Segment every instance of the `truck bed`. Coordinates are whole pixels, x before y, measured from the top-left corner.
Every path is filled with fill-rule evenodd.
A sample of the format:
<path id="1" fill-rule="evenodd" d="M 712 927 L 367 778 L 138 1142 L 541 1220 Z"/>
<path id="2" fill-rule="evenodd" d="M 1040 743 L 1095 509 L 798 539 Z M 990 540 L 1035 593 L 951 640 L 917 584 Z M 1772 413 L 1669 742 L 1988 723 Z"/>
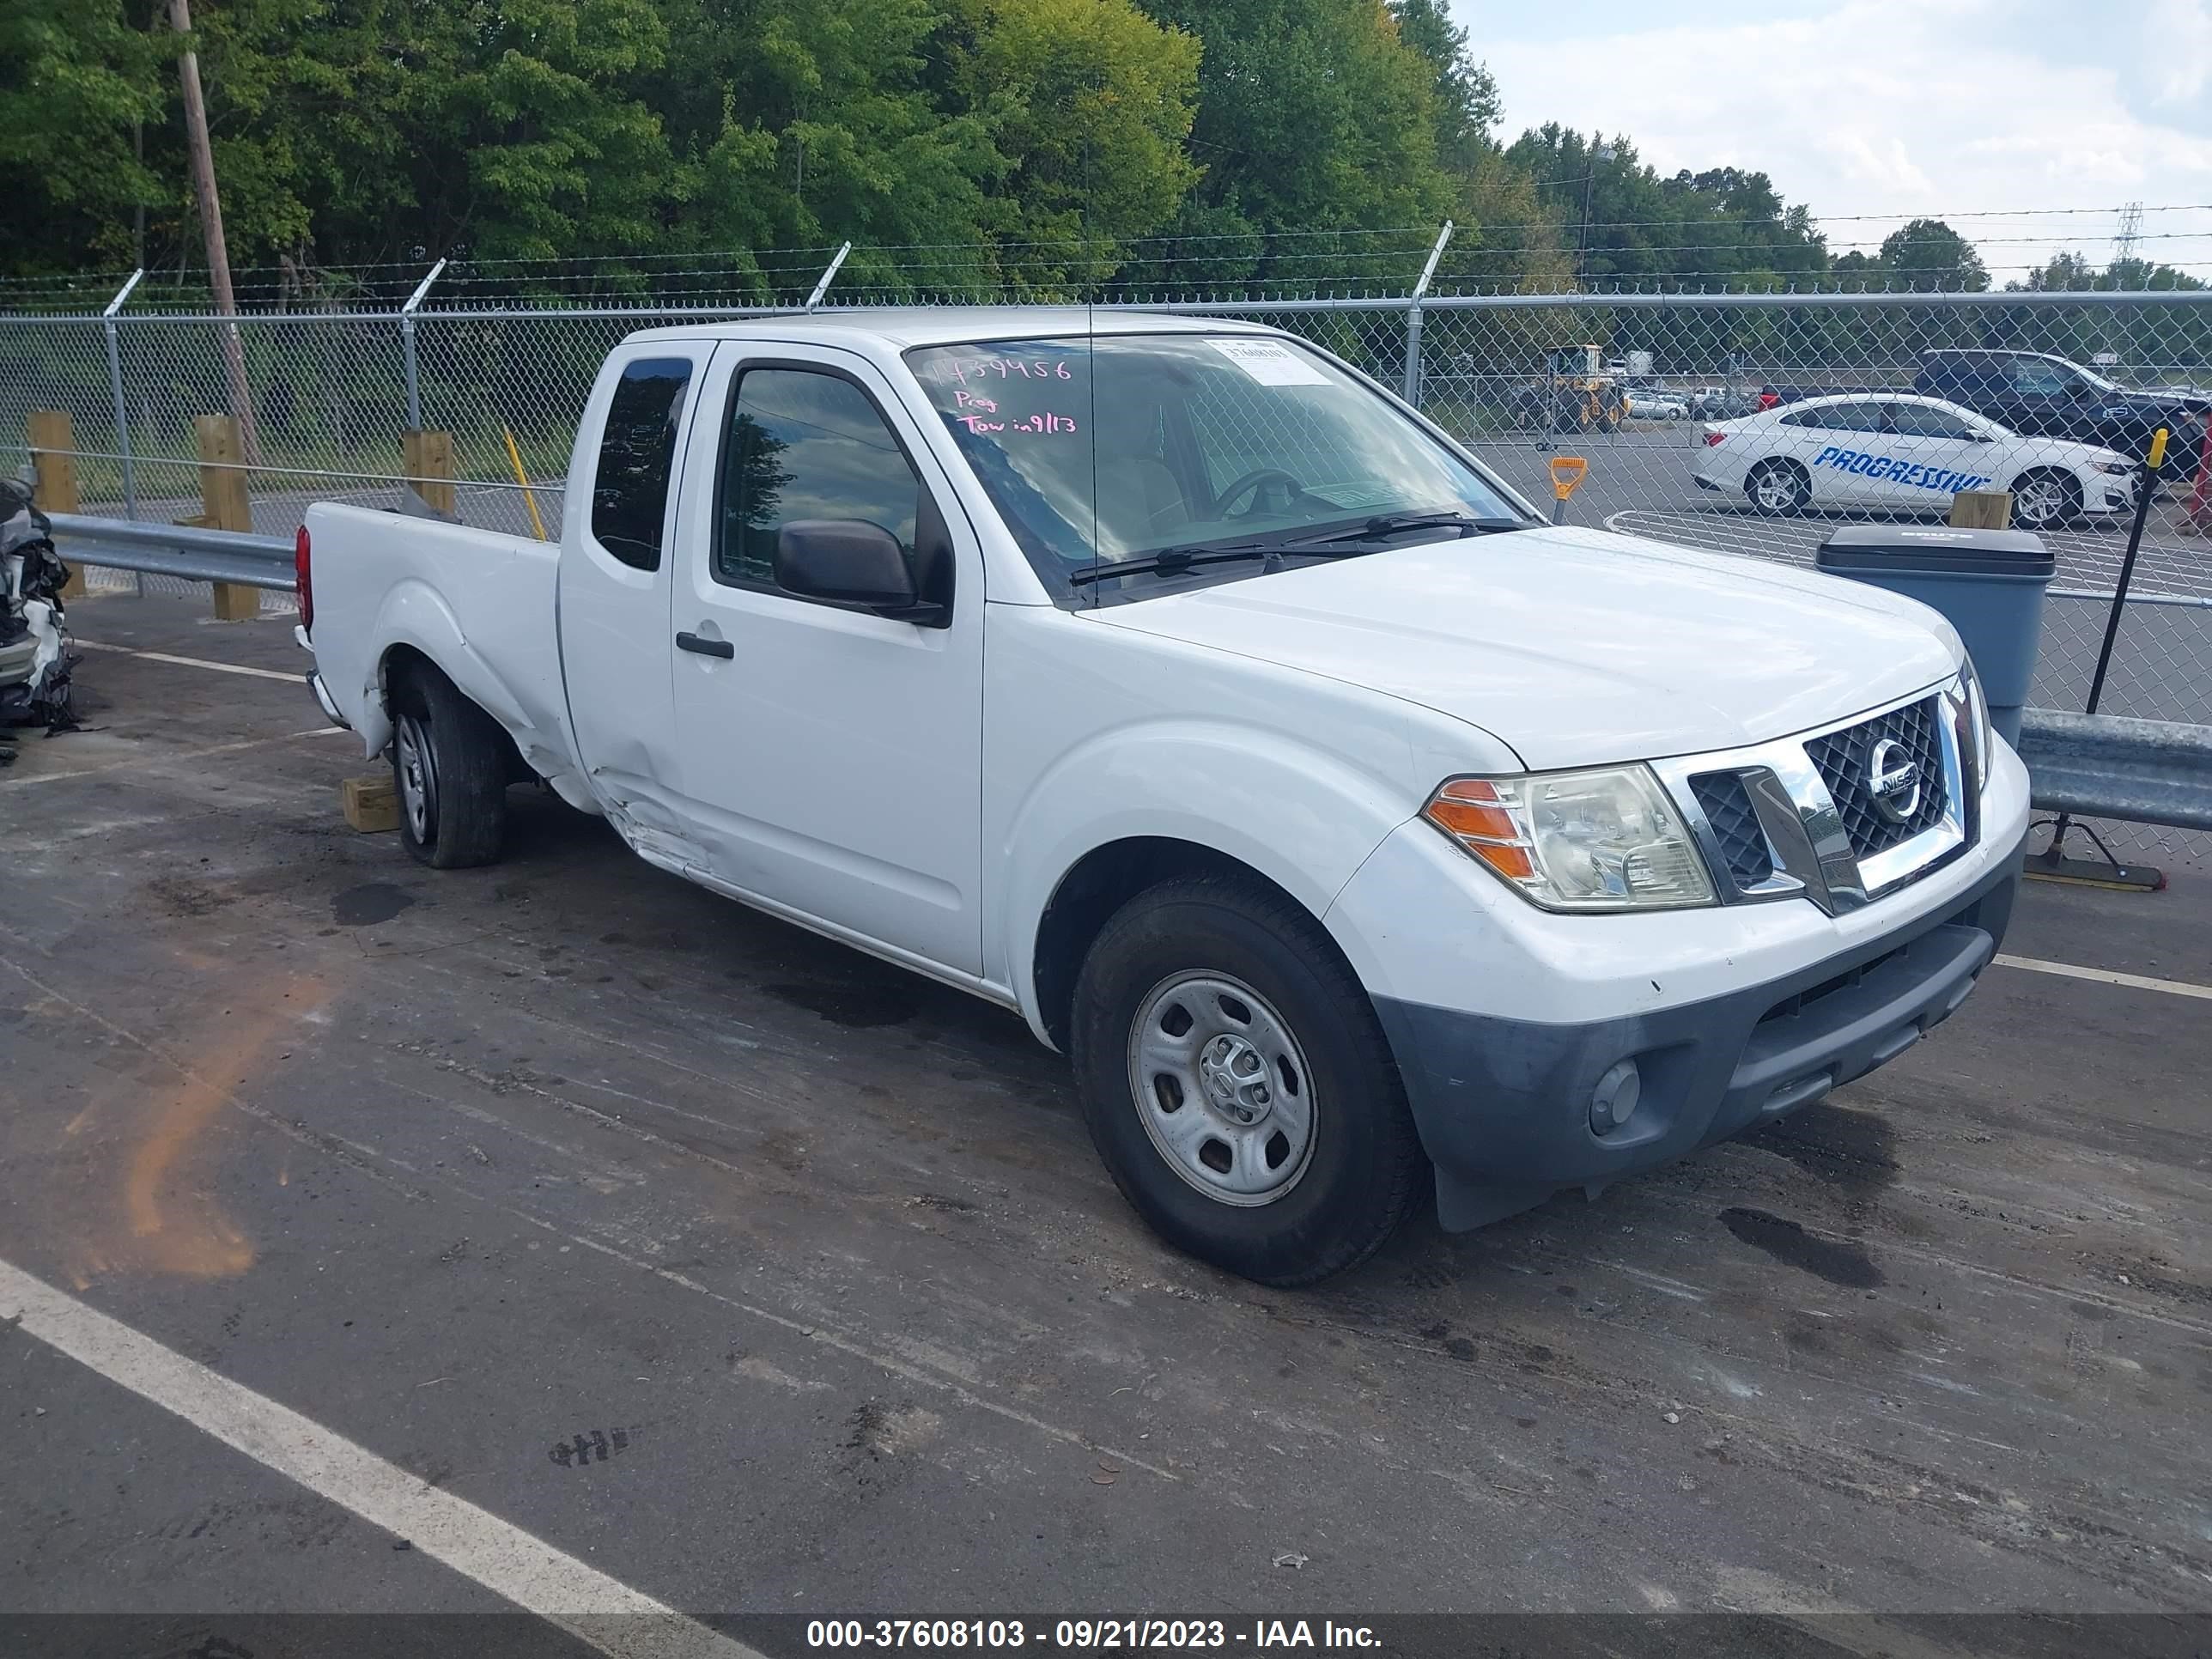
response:
<path id="1" fill-rule="evenodd" d="M 558 653 L 556 605 L 559 544 L 344 505 L 319 502 L 309 508 L 314 618 L 309 638 L 324 684 L 371 757 L 382 751 L 391 735 L 380 678 L 393 651 L 410 647 L 426 654 L 509 732 L 526 761 L 576 805 L 587 805 L 566 712 Z"/>

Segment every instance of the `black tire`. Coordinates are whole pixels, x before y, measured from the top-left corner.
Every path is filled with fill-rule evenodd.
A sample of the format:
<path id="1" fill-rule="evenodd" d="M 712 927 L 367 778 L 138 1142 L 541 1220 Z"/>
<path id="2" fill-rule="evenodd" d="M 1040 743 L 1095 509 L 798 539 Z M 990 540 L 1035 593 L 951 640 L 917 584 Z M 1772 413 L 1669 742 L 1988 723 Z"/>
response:
<path id="1" fill-rule="evenodd" d="M 1412 1210 L 1428 1171 L 1395 1063 L 1366 993 L 1329 938 L 1303 908 L 1255 882 L 1210 875 L 1171 880 L 1132 898 L 1107 924 L 1086 955 L 1075 989 L 1070 1050 L 1092 1141 L 1126 1199 L 1169 1243 L 1228 1271 L 1272 1286 L 1305 1285 L 1359 1263 L 1377 1249 Z M 1138 1096 L 1133 1036 L 1139 1016 L 1182 976 L 1195 973 L 1239 981 L 1261 1000 L 1258 1018 L 1279 1017 L 1307 1074 L 1257 1073 L 1281 1088 L 1276 1114 L 1301 1092 L 1310 1129 L 1297 1170 L 1276 1196 L 1238 1204 L 1200 1188 L 1155 1140 Z M 1185 1099 L 1179 1109 L 1201 1114 L 1190 1123 L 1228 1122 L 1200 1100 Z M 1227 1126 L 1223 1133 L 1258 1137 L 1267 1128 L 1265 1116 L 1257 1127 Z"/>
<path id="2" fill-rule="evenodd" d="M 2077 520 L 2083 510 L 2082 492 L 2078 480 L 2069 472 L 2051 468 L 2038 468 L 2023 473 L 2010 485 L 2014 499 L 2014 520 L 2025 530 L 2045 530 Z"/>
<path id="3" fill-rule="evenodd" d="M 1771 458 L 1754 465 L 1746 478 L 1745 495 L 1753 510 L 1767 516 L 1793 516 L 1804 513 L 1811 500 L 1811 481 L 1804 468 L 1795 461 Z"/>
<path id="4" fill-rule="evenodd" d="M 412 858 L 431 867 L 447 869 L 478 866 L 497 860 L 503 839 L 512 745 L 497 723 L 434 668 L 417 665 L 404 672 L 390 691 L 395 731 L 391 750 L 403 843 Z"/>

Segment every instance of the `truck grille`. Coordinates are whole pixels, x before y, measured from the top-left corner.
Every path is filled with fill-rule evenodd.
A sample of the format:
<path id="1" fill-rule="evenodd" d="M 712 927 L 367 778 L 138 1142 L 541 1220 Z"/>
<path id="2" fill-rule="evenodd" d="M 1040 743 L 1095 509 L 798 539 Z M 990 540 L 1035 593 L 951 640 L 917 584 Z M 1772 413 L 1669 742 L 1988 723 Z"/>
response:
<path id="1" fill-rule="evenodd" d="M 1803 746 L 1833 799 L 1854 854 L 1862 860 L 1882 853 L 1935 826 L 1943 818 L 1948 804 L 1936 699 L 1932 698 L 1892 710 L 1857 725 L 1812 739 Z M 1919 799 L 1901 823 L 1894 821 L 1877 805 L 1871 786 L 1869 761 L 1875 748 L 1887 740 L 1900 745 L 1905 758 L 1918 769 Z"/>
<path id="2" fill-rule="evenodd" d="M 1741 777 L 1734 772 L 1701 774 L 1690 779 L 1692 793 L 1707 819 L 1726 866 L 1739 890 L 1748 889 L 1773 877 L 1774 867 L 1769 845 Z"/>

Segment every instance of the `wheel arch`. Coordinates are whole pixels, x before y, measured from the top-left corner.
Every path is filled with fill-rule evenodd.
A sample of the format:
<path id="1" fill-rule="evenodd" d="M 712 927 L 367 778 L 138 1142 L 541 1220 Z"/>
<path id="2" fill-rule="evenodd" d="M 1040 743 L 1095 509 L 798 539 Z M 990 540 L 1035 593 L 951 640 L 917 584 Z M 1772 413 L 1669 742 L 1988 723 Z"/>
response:
<path id="1" fill-rule="evenodd" d="M 376 661 L 375 683 L 389 720 L 391 699 L 394 688 L 408 677 L 428 674 L 443 680 L 456 694 L 484 713 L 500 736 L 504 750 L 506 769 L 511 783 L 537 779 L 539 775 L 525 761 L 509 724 L 450 674 L 428 651 L 406 640 L 389 642 Z"/>
<path id="2" fill-rule="evenodd" d="M 1137 895 L 1175 878 L 1218 875 L 1247 882 L 1297 908 L 1328 935 L 1328 921 L 1289 889 L 1247 861 L 1203 843 L 1165 835 L 1126 836 L 1090 849 L 1063 874 L 1038 917 L 1027 965 L 1035 1022 L 1052 1046 L 1065 1052 L 1069 1036 L 1076 983 L 1089 949 L 1112 916 Z"/>

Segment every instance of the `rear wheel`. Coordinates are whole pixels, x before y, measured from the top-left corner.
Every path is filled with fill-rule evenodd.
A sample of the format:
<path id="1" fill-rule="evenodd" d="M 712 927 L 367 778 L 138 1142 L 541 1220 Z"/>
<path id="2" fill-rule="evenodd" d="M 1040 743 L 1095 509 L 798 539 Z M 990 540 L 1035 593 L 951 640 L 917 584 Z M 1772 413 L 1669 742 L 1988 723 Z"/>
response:
<path id="1" fill-rule="evenodd" d="M 1256 883 L 1210 876 L 1171 881 L 1132 899 L 1105 927 L 1085 959 L 1076 989 L 1071 1051 L 1092 1140 L 1126 1198 L 1169 1243 L 1227 1270 L 1273 1285 L 1305 1285 L 1358 1263 L 1379 1247 L 1413 1206 L 1425 1164 L 1393 1058 L 1364 991 L 1326 933 L 1296 903 Z"/>
<path id="2" fill-rule="evenodd" d="M 2023 528 L 2037 530 L 2057 526 L 2079 516 L 2082 509 L 2082 495 L 2078 481 L 2067 472 L 2045 469 L 2025 473 L 2013 483 L 2014 518 Z"/>
<path id="3" fill-rule="evenodd" d="M 416 665 L 399 677 L 390 692 L 394 734 L 391 749 L 403 844 L 416 860 L 437 869 L 468 867 L 490 863 L 498 856 L 505 827 L 509 744 L 499 725 L 434 668 Z"/>
<path id="4" fill-rule="evenodd" d="M 1811 499 L 1810 477 L 1797 463 L 1782 459 L 1767 459 L 1753 467 L 1745 483 L 1746 497 L 1754 510 L 1772 516 L 1794 515 L 1803 512 Z"/>

